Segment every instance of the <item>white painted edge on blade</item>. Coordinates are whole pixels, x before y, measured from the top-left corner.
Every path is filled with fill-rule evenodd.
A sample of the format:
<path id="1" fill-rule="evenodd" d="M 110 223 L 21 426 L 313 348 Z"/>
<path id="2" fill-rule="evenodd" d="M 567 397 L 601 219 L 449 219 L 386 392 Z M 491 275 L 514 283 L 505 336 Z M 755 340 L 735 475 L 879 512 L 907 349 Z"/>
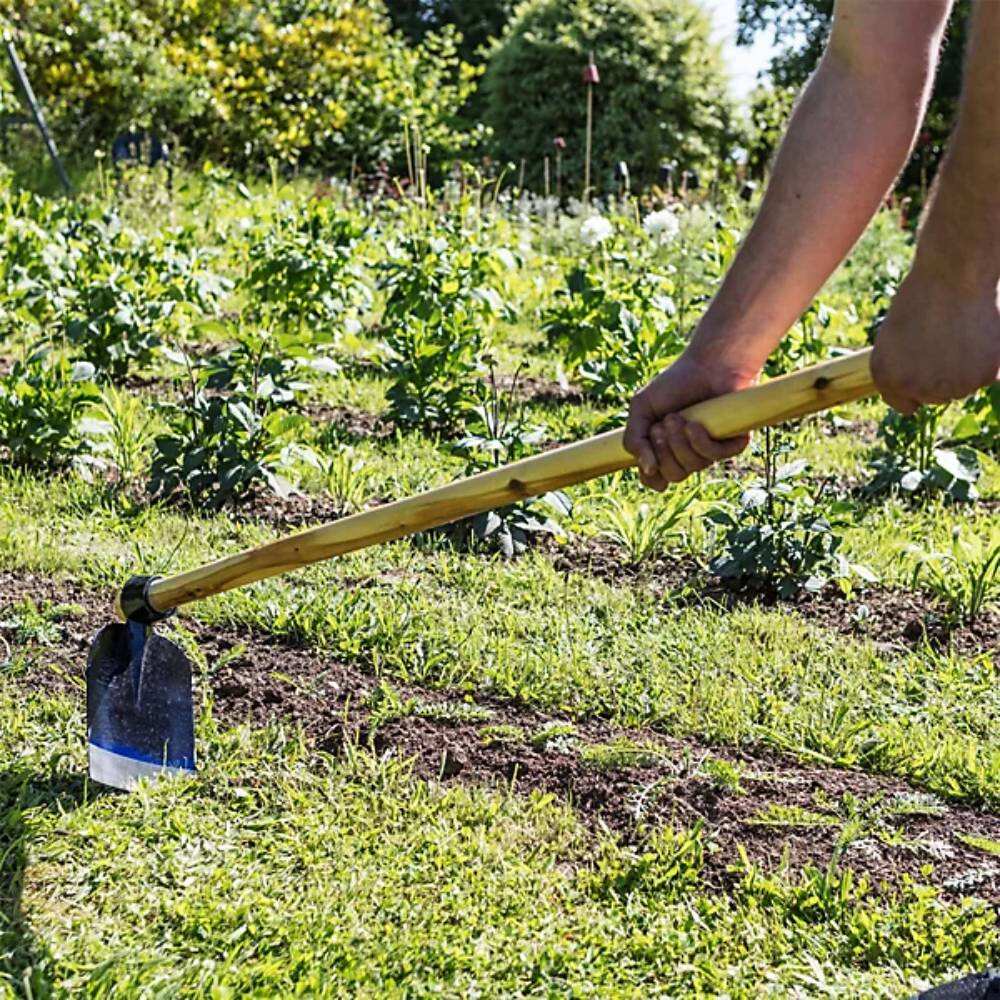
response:
<path id="1" fill-rule="evenodd" d="M 157 780 L 164 777 L 176 777 L 193 774 L 194 768 L 168 767 L 130 758 L 89 743 L 89 769 L 91 779 L 96 782 L 126 791 L 133 791 L 141 779 Z"/>

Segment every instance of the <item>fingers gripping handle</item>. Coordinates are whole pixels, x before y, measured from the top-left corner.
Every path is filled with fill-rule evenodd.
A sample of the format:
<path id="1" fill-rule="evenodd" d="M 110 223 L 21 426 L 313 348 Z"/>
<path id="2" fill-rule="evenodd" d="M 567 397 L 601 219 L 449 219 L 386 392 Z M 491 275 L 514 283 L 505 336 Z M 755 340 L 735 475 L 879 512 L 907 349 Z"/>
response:
<path id="1" fill-rule="evenodd" d="M 181 605 L 335 556 L 406 536 L 631 466 L 636 459 L 623 448 L 623 430 L 616 430 L 414 496 L 248 550 L 176 576 L 150 581 L 145 593 L 153 610 L 163 613 Z M 703 424 L 712 436 L 723 439 L 876 393 L 869 369 L 870 349 L 688 407 L 684 415 Z"/>

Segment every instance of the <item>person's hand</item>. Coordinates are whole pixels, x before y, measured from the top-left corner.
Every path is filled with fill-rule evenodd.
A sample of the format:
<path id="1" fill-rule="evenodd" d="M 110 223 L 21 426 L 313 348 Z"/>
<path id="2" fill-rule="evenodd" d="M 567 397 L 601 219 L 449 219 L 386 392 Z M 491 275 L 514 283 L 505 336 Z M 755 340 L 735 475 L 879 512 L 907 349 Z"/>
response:
<path id="1" fill-rule="evenodd" d="M 872 375 L 881 395 L 892 408 L 904 414 L 911 414 L 922 404 L 941 404 L 965 397 L 1000 378 L 1000 311 L 996 285 L 974 295 L 940 277 L 915 269 L 903 282 L 877 335 L 871 361 Z"/>
<path id="2" fill-rule="evenodd" d="M 645 486 L 659 491 L 716 462 L 736 455 L 747 447 L 750 437 L 746 435 L 720 440 L 713 439 L 701 425 L 683 418 L 676 412 L 694 403 L 745 387 L 755 382 L 755 376 L 727 368 L 717 363 L 708 363 L 685 353 L 633 397 L 625 430 L 624 447 L 638 459 L 640 479 Z"/>

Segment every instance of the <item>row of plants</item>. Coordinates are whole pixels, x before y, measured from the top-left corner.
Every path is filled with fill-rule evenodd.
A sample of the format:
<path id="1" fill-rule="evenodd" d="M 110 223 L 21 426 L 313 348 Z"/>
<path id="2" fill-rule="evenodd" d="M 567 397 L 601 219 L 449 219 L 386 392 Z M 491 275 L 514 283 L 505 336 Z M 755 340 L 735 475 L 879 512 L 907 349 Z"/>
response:
<path id="1" fill-rule="evenodd" d="M 303 476 L 324 486 L 349 510 L 364 503 L 357 461 L 342 447 L 330 454 L 303 408 L 316 382 L 361 358 L 386 381 L 386 415 L 399 433 L 427 435 L 472 473 L 523 457 L 546 440 L 546 429 L 531 422 L 513 381 L 494 374 L 510 328 L 525 318 L 545 336 L 541 348 L 600 405 L 618 407 L 684 345 L 686 331 L 734 252 L 739 234 L 718 212 L 689 217 L 668 208 L 637 219 L 589 215 L 577 220 L 573 238 L 552 242 L 551 227 L 516 231 L 507 219 L 490 216 L 472 199 L 425 207 L 403 205 L 367 213 L 323 198 L 261 207 L 245 192 L 247 212 L 204 247 L 206 229 L 178 225 L 147 238 L 111 212 L 10 195 L 1 204 L 8 220 L 4 339 L 21 346 L 12 367 L 0 379 L 0 446 L 14 465 L 46 471 L 72 466 L 158 500 L 211 509 L 251 505 L 263 491 L 288 496 Z M 786 447 L 765 434 L 760 480 L 705 513 L 716 529 L 709 570 L 738 588 L 764 590 L 786 597 L 836 581 L 846 590 L 872 582 L 871 572 L 843 557 L 841 539 L 857 500 L 840 484 L 814 481 L 801 461 L 778 462 Z M 940 408 L 905 417 L 889 412 L 881 425 L 861 499 L 891 496 L 973 503 L 981 473 L 979 451 L 996 447 L 1000 401 L 994 388 L 971 399 L 946 431 Z M 571 509 L 565 496 L 554 494 L 475 518 L 449 532 L 463 543 L 514 554 L 557 529 Z M 815 303 L 774 353 L 769 375 L 827 358 L 832 342 L 866 324 L 848 308 L 824 299 Z M 677 533 L 694 495 L 682 492 L 668 505 L 609 502 L 606 528 L 637 561 Z M 133 378 L 155 372 L 163 383 L 152 413 L 124 389 Z"/>

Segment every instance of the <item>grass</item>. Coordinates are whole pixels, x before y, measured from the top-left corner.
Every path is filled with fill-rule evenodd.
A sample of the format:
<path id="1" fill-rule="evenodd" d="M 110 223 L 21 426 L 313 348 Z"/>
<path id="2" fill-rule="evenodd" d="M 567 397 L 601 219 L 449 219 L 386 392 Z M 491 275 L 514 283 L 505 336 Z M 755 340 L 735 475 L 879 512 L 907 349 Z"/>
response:
<path id="1" fill-rule="evenodd" d="M 996 916 L 976 900 L 910 882 L 878 892 L 843 868 L 758 870 L 734 853 L 724 887 L 704 864 L 718 850 L 710 828 L 654 827 L 631 841 L 585 824 L 570 804 L 547 794 L 421 781 L 406 760 L 356 747 L 335 757 L 319 752 L 293 727 L 222 728 L 206 703 L 199 722 L 200 775 L 126 796 L 103 794 L 86 783 L 79 699 L 25 690 L 24 675 L 46 667 L 47 650 L 77 609 L 34 599 L 8 603 L 0 598 L 0 997 L 331 996 L 896 997 L 1000 959 Z M 369 698 L 373 726 L 412 716 L 445 723 L 481 723 L 484 741 L 543 753 L 570 750 L 609 782 L 630 766 L 655 765 L 661 752 L 641 735 L 586 745 L 577 734 L 594 717 L 715 745 L 771 747 L 818 766 L 853 767 L 907 778 L 913 791 L 893 802 L 818 802 L 812 808 L 775 806 L 757 818 L 765 836 L 808 836 L 810 829 L 836 825 L 844 837 L 890 836 L 888 819 L 961 801 L 992 812 L 1000 808 L 1000 704 L 994 651 L 972 656 L 843 635 L 787 606 L 725 608 L 700 599 L 703 576 L 662 575 L 663 567 L 704 565 L 715 538 L 704 513 L 716 500 L 731 498 L 757 473 L 757 456 L 701 476 L 697 499 L 642 573 L 609 577 L 558 568 L 550 552 L 531 552 L 514 561 L 454 551 L 439 538 L 418 538 L 362 552 L 194 605 L 188 612 L 202 622 L 236 627 L 251 656 L 256 633 L 279 635 L 379 678 Z M 148 506 L 76 473 L 53 476 L 0 470 L 0 570 L 73 579 L 108 599 L 132 572 L 174 572 L 277 536 L 267 523 Z M 1000 466 L 987 457 L 979 490 L 993 506 L 854 502 L 843 550 L 893 588 L 910 585 L 909 548 L 946 549 L 955 530 L 996 545 Z M 314 424 L 307 441 L 327 457 L 349 445 L 352 461 L 336 473 L 336 489 L 356 503 L 403 496 L 453 479 L 464 467 L 447 442 L 414 434 L 362 437 Z M 201 178 L 181 177 L 170 221 L 196 226 L 211 245 L 237 244 L 243 219 L 272 220 L 309 185 L 253 186 L 253 201 Z M 514 314 L 497 333 L 499 369 L 554 380 L 559 364 L 535 332 L 537 306 L 563 280 L 560 261 L 539 251 L 508 288 Z M 342 372 L 315 377 L 311 403 L 384 414 L 387 382 L 376 373 L 377 327 L 341 343 Z M 819 416 L 792 428 L 797 455 L 848 490 L 864 476 L 873 445 Z M 667 505 L 626 475 L 575 488 L 563 552 L 599 541 L 613 504 L 649 504 L 652 518 Z M 526 416 L 552 442 L 583 438 L 621 419 L 616 406 L 531 401 Z M 744 795 L 754 773 L 706 750 L 692 776 L 722 793 Z M 492 697 L 570 721 L 512 726 L 475 702 Z M 852 429 L 871 429 L 885 411 L 879 403 L 858 403 L 836 412 Z M 120 207 L 132 225 L 150 226 L 138 188 Z M 305 490 L 319 500 L 332 475 L 305 471 Z M 857 295 L 858 270 L 833 280 L 834 295 Z M 135 393 L 145 415 L 155 414 L 156 387 Z M 998 845 L 980 836 L 974 844 L 989 860 Z M 189 639 L 182 617 L 164 629 Z M 863 253 L 877 256 L 878 240 L 868 238 Z M 874 235 L 893 243 L 882 220 Z M 85 192 L 100 183 L 81 173 Z"/>
<path id="2" fill-rule="evenodd" d="M 812 871 L 767 876 L 746 870 L 728 895 L 710 892 L 701 880 L 702 856 L 712 847 L 697 830 L 661 829 L 637 849 L 583 830 L 569 808 L 551 798 L 432 786 L 412 778 L 405 763 L 356 750 L 338 759 L 316 754 L 283 729 L 218 731 L 205 719 L 199 733 L 209 761 L 197 778 L 146 788 L 133 795 L 101 794 L 83 781 L 79 708 L 59 699 L 23 698 L 9 681 L 0 680 L 0 798 L 5 846 L 0 908 L 0 995 L 175 996 L 635 996 L 898 996 L 966 964 L 984 964 L 999 943 L 989 913 L 973 904 L 946 904 L 927 891 L 905 886 L 894 899 L 876 899 L 850 877 Z"/>

